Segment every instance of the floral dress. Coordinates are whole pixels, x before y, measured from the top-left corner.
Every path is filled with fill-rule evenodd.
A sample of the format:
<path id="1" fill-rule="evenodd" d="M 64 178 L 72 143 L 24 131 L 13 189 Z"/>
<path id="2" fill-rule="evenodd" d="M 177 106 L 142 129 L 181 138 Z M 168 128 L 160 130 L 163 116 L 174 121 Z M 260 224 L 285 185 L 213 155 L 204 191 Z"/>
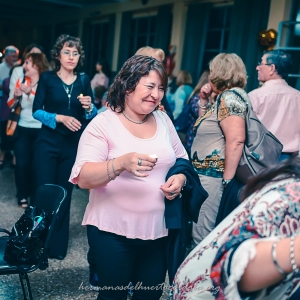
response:
<path id="1" fill-rule="evenodd" d="M 183 300 L 198 300 L 220 299 L 233 300 L 240 299 L 251 300 L 256 299 L 263 300 L 281 300 L 288 299 L 300 283 L 300 275 L 292 273 L 276 284 L 260 291 L 249 293 L 240 293 L 238 289 L 238 282 L 241 278 L 249 261 L 256 257 L 255 244 L 264 241 L 274 241 L 300 233 L 300 181 L 297 177 L 273 181 L 249 197 L 225 219 L 192 251 L 179 268 L 174 280 L 170 299 Z"/>
<path id="2" fill-rule="evenodd" d="M 222 181 L 225 164 L 225 140 L 219 123 L 226 118 L 233 115 L 238 116 L 245 120 L 247 105 L 244 100 L 249 101 L 247 93 L 243 90 L 239 88 L 233 88 L 222 93 L 218 98 L 216 102 L 206 114 L 198 118 L 194 126 L 196 134 L 191 149 L 191 157 L 194 168 L 198 174 L 202 185 L 209 195 L 209 196 L 202 206 L 200 212 L 197 224 L 193 224 L 193 238 L 196 243 L 201 242 L 210 232 L 214 228 L 219 206 L 223 191 Z M 243 99 L 231 91 L 236 89 Z"/>

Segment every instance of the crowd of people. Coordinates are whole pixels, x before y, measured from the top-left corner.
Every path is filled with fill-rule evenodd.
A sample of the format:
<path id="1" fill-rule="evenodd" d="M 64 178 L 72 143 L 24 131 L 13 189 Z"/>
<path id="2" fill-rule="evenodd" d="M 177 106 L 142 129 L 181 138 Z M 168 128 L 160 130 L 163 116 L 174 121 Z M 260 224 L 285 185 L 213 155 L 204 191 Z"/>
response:
<path id="1" fill-rule="evenodd" d="M 35 193 L 38 187 L 47 183 L 57 184 L 67 189 L 67 198 L 62 209 L 62 223 L 55 230 L 48 254 L 50 258 L 62 260 L 67 256 L 70 212 L 73 184 L 89 191 L 89 201 L 81 224 L 86 226 L 89 248 L 87 258 L 90 268 L 90 284 L 99 291 L 98 299 L 126 299 L 129 291 L 133 294 L 132 299 L 160 299 L 167 272 L 170 284 L 170 299 L 287 299 L 296 291 L 299 283 L 300 251 L 299 226 L 300 162 L 298 157 L 300 138 L 300 92 L 288 85 L 285 80 L 291 65 L 291 56 L 280 50 L 272 50 L 265 53 L 256 68 L 261 86 L 248 94 L 245 89 L 247 84 L 246 66 L 238 55 L 221 53 L 212 59 L 194 88 L 190 72 L 181 69 L 175 77 L 167 71 L 164 65 L 165 54 L 162 49 L 145 46 L 128 59 L 113 79 L 106 60 L 100 59 L 96 62 L 96 74 L 92 80 L 80 70 L 84 63 L 85 54 L 80 39 L 67 35 L 60 35 L 51 51 L 52 65 L 47 59 L 41 46 L 32 43 L 24 52 L 21 65 L 17 63 L 20 50 L 13 46 L 5 47 L 4 60 L 0 65 L 1 129 L 0 170 L 3 166 L 5 156 L 10 152 L 15 156 L 15 179 L 18 205 L 24 208 L 35 203 Z M 247 138 L 246 115 L 252 108 L 259 120 L 282 143 L 283 149 L 277 164 L 264 170 L 256 177 L 251 177 L 245 186 L 235 177 Z M 7 135 L 7 128 L 12 114 L 18 112 L 17 127 Z M 139 283 L 143 283 L 144 289 L 133 289 Z M 187 255 L 187 247 L 194 249 Z M 101 289 L 108 286 L 112 289 Z"/>

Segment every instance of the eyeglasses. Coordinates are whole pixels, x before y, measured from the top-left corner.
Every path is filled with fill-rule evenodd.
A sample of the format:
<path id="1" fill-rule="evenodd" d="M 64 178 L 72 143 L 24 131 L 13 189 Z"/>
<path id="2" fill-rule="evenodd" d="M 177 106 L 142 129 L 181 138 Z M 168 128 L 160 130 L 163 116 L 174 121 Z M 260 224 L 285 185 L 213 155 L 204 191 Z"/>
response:
<path id="1" fill-rule="evenodd" d="M 81 55 L 77 52 L 63 51 L 61 51 L 61 55 L 62 54 L 69 57 L 72 56 L 75 58 L 79 58 L 80 56 Z"/>
<path id="2" fill-rule="evenodd" d="M 273 64 L 263 64 L 262 62 L 258 62 L 257 66 L 268 65 L 269 66 Z"/>

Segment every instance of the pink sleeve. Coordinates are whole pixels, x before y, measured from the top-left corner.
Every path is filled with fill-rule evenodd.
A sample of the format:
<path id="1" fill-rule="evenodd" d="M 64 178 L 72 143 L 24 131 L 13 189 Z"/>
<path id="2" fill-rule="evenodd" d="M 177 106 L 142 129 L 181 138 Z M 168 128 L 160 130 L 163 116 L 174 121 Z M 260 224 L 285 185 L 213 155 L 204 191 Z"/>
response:
<path id="1" fill-rule="evenodd" d="M 80 172 L 83 165 L 88 162 L 102 162 L 107 160 L 108 155 L 107 124 L 105 114 L 99 114 L 93 119 L 84 131 L 80 139 L 78 147 L 76 160 L 74 165 L 70 176 L 69 181 L 77 185 L 77 178 Z"/>
<path id="2" fill-rule="evenodd" d="M 94 90 L 97 84 L 97 74 L 95 74 L 95 75 L 91 81 L 91 86 L 92 90 Z"/>
<path id="3" fill-rule="evenodd" d="M 166 118 L 167 123 L 169 127 L 169 130 L 171 135 L 172 145 L 176 155 L 176 158 L 183 158 L 188 159 L 188 155 L 179 137 L 173 124 L 171 120 L 166 113 L 164 113 L 164 117 Z"/>
<path id="4" fill-rule="evenodd" d="M 250 99 L 253 110 L 256 113 L 254 114 L 258 114 L 259 102 L 258 104 L 259 100 L 255 92 L 256 91 L 253 91 L 248 94 L 248 95 Z"/>

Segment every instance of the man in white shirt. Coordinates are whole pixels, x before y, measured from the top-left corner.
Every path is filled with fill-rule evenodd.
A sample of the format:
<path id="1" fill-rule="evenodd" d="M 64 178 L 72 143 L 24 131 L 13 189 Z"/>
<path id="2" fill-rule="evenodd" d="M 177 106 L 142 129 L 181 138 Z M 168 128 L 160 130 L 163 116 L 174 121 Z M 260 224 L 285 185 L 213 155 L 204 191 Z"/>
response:
<path id="1" fill-rule="evenodd" d="M 263 55 L 261 61 L 256 68 L 258 72 L 258 80 L 264 84 L 261 87 L 250 92 L 249 95 L 254 111 L 259 119 L 270 132 L 276 136 L 283 145 L 283 148 L 280 160 L 288 158 L 292 156 L 292 154 L 299 151 L 300 133 L 300 92 L 288 85 L 284 79 L 288 74 L 292 63 L 290 54 L 287 53 L 281 50 L 271 50 Z"/>

